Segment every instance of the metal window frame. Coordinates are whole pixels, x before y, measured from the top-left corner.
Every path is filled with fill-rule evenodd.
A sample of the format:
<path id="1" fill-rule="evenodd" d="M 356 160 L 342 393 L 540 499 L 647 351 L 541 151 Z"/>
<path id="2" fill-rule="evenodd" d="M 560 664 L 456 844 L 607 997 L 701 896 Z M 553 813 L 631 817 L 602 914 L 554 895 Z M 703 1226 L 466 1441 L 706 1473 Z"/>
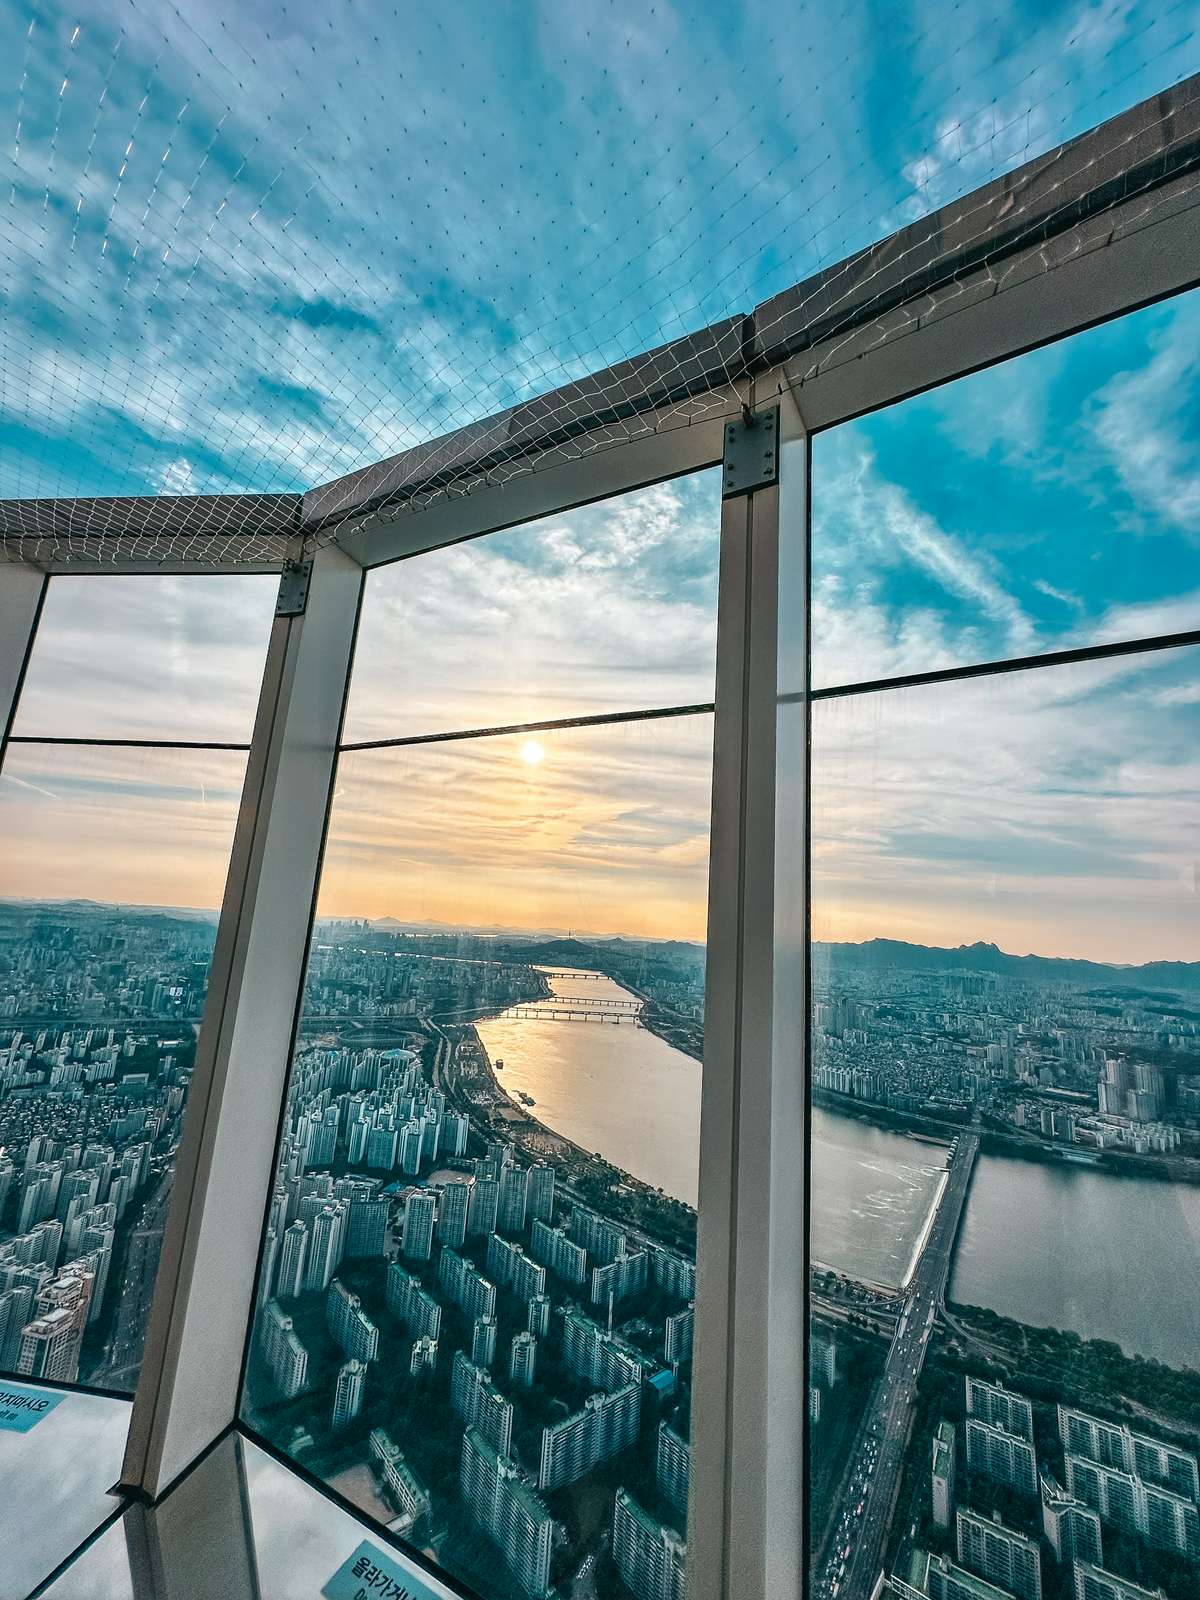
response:
<path id="1" fill-rule="evenodd" d="M 885 319 L 811 340 L 804 319 L 821 286 L 803 285 L 781 306 L 775 344 L 749 329 L 759 369 L 716 393 L 700 419 L 683 425 L 672 399 L 638 412 L 629 438 L 614 444 L 610 417 L 541 453 L 532 434 L 526 461 L 499 484 L 487 470 L 420 509 L 367 503 L 394 462 L 284 509 L 295 537 L 323 524 L 308 614 L 275 624 L 218 934 L 216 957 L 124 1474 L 127 1492 L 154 1501 L 236 1420 L 242 1354 L 253 1311 L 254 1275 L 333 771 L 365 570 L 718 464 L 725 420 L 744 405 L 783 405 L 781 484 L 725 504 L 722 516 L 708 958 L 709 1016 L 702 1105 L 698 1307 L 689 1557 L 694 1600 L 799 1595 L 804 1584 L 805 1159 L 807 1148 L 806 922 L 807 644 L 806 592 L 808 447 L 812 434 L 1193 287 L 1200 281 L 1200 204 L 1170 172 L 1163 207 L 1139 207 L 1139 195 L 1013 249 L 1000 288 L 986 263 L 954 269 L 946 294 L 918 280 Z M 111 561 L 0 567 L 0 715 L 9 729 L 48 573 L 197 571 L 186 559 L 146 563 L 132 536 Z M 1011 190 L 1045 175 L 1048 157 L 981 193 L 1000 213 Z M 712 334 L 723 361 L 732 329 Z"/>

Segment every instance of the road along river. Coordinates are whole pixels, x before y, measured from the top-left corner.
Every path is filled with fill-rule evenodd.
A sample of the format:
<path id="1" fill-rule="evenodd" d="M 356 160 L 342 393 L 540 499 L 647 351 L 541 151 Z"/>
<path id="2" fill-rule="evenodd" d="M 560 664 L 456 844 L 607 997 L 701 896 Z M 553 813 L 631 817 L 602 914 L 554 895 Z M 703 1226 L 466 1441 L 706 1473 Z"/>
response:
<path id="1" fill-rule="evenodd" d="M 1200 1366 L 1192 1298 L 1182 1287 L 1195 1281 L 1200 1258 L 1200 1188 L 1110 1174 L 1091 1168 L 982 1156 L 975 1171 L 948 1293 L 952 1299 L 985 1306 L 1022 1321 L 1054 1325 L 1177 1365 Z M 527 1006 L 520 1017 L 505 1015 L 477 1026 L 506 1093 L 533 1097 L 532 1115 L 588 1150 L 597 1151 L 643 1181 L 693 1205 L 697 1197 L 701 1066 L 633 1021 L 601 1023 L 554 1020 Z M 814 1260 L 859 1279 L 892 1288 L 904 1284 L 946 1174 L 944 1147 L 815 1107 L 812 1158 L 812 1253 Z M 603 976 L 552 978 L 548 1011 L 565 1000 L 630 999 L 629 991 Z"/>

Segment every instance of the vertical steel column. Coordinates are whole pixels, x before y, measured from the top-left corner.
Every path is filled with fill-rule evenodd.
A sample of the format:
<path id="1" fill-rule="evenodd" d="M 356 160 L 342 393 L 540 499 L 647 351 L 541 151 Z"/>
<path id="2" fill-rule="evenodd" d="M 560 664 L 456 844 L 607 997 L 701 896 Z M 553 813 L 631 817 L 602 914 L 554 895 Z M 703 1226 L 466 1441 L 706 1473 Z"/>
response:
<path id="1" fill-rule="evenodd" d="M 16 714 L 20 695 L 48 582 L 45 574 L 23 565 L 0 562 L 0 760 L 1 764 Z"/>
<path id="2" fill-rule="evenodd" d="M 779 698 L 805 686 L 807 657 L 807 438 L 792 397 L 757 394 L 756 404 L 782 402 L 780 483 L 723 504 L 719 607 L 700 1189 L 693 1471 L 689 1523 L 689 1563 L 693 1600 L 794 1600 L 803 1587 L 806 1261 L 805 1194 L 807 714 L 805 704 Z"/>
<path id="3" fill-rule="evenodd" d="M 277 619 L 272 634 L 225 893 L 156 1288 L 122 1476 L 123 1487 L 153 1500 L 235 1419 L 243 1351 L 252 1316 L 255 1273 L 296 1006 L 363 579 L 362 568 L 331 546 L 316 556 L 305 614 Z"/>

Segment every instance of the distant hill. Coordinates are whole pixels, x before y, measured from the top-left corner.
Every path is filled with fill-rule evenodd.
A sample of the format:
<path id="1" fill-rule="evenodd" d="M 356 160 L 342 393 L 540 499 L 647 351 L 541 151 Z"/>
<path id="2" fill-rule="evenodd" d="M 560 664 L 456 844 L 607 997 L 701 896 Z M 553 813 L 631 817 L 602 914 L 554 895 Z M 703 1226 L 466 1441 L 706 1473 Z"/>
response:
<path id="1" fill-rule="evenodd" d="M 813 942 L 813 964 L 832 970 L 875 970 L 886 968 L 911 971 L 985 973 L 1031 982 L 1103 986 L 1122 990 L 1137 986 L 1173 990 L 1200 990 L 1200 962 L 1157 961 L 1140 965 L 1115 965 L 1068 958 L 1035 955 L 1017 956 L 1000 950 L 995 944 L 982 942 L 950 948 L 933 947 L 887 939 L 875 939 L 859 943 Z"/>
<path id="2" fill-rule="evenodd" d="M 50 900 L 0 896 L 0 912 L 41 913 L 66 916 L 111 916 L 118 914 L 143 918 L 160 918 L 175 921 L 201 921 L 215 923 L 219 917 L 219 911 L 214 909 L 127 903 L 108 903 L 79 898 Z"/>

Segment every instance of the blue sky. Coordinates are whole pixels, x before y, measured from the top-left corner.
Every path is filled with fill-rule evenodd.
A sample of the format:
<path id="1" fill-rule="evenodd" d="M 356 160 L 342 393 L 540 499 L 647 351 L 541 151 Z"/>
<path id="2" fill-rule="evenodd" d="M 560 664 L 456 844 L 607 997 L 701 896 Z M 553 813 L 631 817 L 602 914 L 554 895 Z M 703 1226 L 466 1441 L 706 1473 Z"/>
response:
<path id="1" fill-rule="evenodd" d="M 7 311 L 0 328 L 0 494 L 301 489 L 759 300 L 1195 69 L 1189 7 L 1118 4 L 841 6 L 808 10 L 467 5 L 446 18 L 425 8 L 131 5 L 101 0 L 83 17 L 50 4 L 0 17 L 14 133 L 9 200 L 0 210 Z M 814 679 L 822 685 L 1200 627 L 1200 296 L 1193 293 L 823 434 L 814 444 Z M 1200 700 L 1190 651 L 821 710 L 816 727 L 814 918 L 823 937 L 884 934 L 1122 959 L 1197 956 L 1195 804 Z M 365 739 L 707 700 L 712 692 L 719 501 L 711 472 L 376 571 L 368 584 L 347 733 Z M 706 726 L 680 723 L 671 734 L 549 741 L 536 769 L 501 741 L 441 756 L 354 758 L 335 806 L 327 909 L 466 918 L 491 845 L 521 862 L 476 897 L 479 920 L 531 921 L 699 937 L 708 815 Z M 271 580 L 55 579 L 17 728 L 21 733 L 245 738 L 271 610 Z M 233 819 L 240 759 L 47 750 L 10 750 L 0 794 L 14 851 L 0 892 L 215 904 Z"/>
<path id="2" fill-rule="evenodd" d="M 0 401 L 0 494 L 15 495 L 306 487 L 739 310 L 1196 69 L 1190 7 L 1105 1 L 1015 5 L 838 3 L 830 7 L 522 4 L 472 0 L 451 10 L 344 0 L 303 7 L 228 0 L 96 0 L 85 9 L 44 0 L 0 13 L 11 139 L 7 204 L 0 210 L 6 282 Z"/>
<path id="3" fill-rule="evenodd" d="M 813 450 L 814 683 L 820 686 L 1118 640 L 1145 638 L 1200 627 L 1200 294 L 1195 292 L 1075 336 L 820 435 Z"/>

